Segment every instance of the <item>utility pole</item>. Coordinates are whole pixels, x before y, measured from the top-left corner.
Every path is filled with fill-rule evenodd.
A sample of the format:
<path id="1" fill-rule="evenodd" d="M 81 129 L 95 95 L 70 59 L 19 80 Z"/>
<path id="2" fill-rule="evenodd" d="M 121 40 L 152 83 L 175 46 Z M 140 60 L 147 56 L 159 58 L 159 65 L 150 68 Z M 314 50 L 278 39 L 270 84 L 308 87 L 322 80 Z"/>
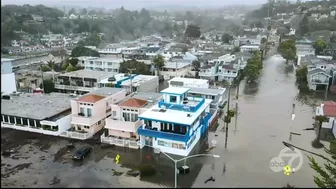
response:
<path id="1" fill-rule="evenodd" d="M 44 82 L 43 75 L 42 64 L 40 64 L 41 75 L 42 81 L 41 85 L 42 87 L 43 93 L 45 93 L 44 88 Z"/>
<path id="2" fill-rule="evenodd" d="M 133 90 L 132 83 L 132 78 L 133 80 L 132 75 L 132 71 L 135 71 L 137 69 L 135 68 L 130 69 L 132 68 L 128 68 L 130 75 L 130 92 L 131 94 L 133 92 L 132 88 Z"/>
<path id="3" fill-rule="evenodd" d="M 226 131 L 225 136 L 225 148 L 227 148 L 228 131 L 228 127 L 229 123 L 228 117 L 229 117 L 228 113 L 230 109 L 230 94 L 231 82 L 229 83 L 228 94 L 228 99 L 227 108 L 227 112 L 226 117 L 227 115 L 227 120 L 225 120 L 226 122 L 226 126 L 225 133 Z"/>

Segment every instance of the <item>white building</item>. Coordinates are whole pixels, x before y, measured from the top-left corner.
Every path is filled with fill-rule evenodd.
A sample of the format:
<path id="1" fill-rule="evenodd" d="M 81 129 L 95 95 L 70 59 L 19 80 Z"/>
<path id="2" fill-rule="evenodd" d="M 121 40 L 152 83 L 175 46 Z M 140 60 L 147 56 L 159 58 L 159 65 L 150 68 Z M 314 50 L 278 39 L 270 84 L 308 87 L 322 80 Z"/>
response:
<path id="1" fill-rule="evenodd" d="M 1 92 L 6 94 L 10 94 L 17 91 L 16 81 L 15 79 L 15 75 L 12 70 L 12 62 L 11 64 L 12 59 L 1 58 Z"/>
<path id="2" fill-rule="evenodd" d="M 175 61 L 177 62 L 166 62 L 164 67 L 163 68 L 160 72 L 161 76 L 162 74 L 165 80 L 166 80 L 170 79 L 174 77 L 183 77 L 187 75 L 192 75 L 192 69 L 193 67 L 191 62 L 179 62 Z"/>
<path id="3" fill-rule="evenodd" d="M 100 58 L 98 57 L 87 57 L 81 61 L 85 62 L 84 63 L 84 69 L 87 70 L 100 71 L 111 72 L 115 74 L 120 72 L 119 71 L 120 63 L 124 62 L 122 58 L 115 57 L 117 58 L 111 57 Z"/>
<path id="4" fill-rule="evenodd" d="M 200 79 L 186 78 L 176 77 L 168 81 L 169 87 L 178 87 L 195 88 L 209 88 L 209 81 L 204 79 Z"/>
<path id="5" fill-rule="evenodd" d="M 126 90 L 131 93 L 130 87 L 132 84 L 132 92 L 158 92 L 159 90 L 159 78 L 158 76 L 144 75 L 132 74 L 132 77 L 130 74 L 126 74 L 120 73 L 121 74 L 117 74 L 112 77 L 106 78 L 104 79 L 99 82 L 100 86 L 100 87 L 107 86 L 107 84 L 112 84 L 115 86 L 114 87 L 127 89 Z"/>
<path id="6" fill-rule="evenodd" d="M 322 128 L 325 129 L 332 131 L 332 132 L 335 138 L 336 136 L 336 102 L 330 101 L 326 101 L 322 103 L 321 104 L 321 105 L 316 108 L 316 115 L 319 116 L 325 116 L 328 118 L 328 122 L 326 122 L 322 123 Z"/>
<path id="7" fill-rule="evenodd" d="M 40 133 L 48 135 L 60 136 L 59 135 L 67 130 L 71 127 L 71 111 L 70 100 L 72 99 L 71 95 L 59 93 L 41 94 L 32 94 L 21 94 L 14 96 L 6 96 L 11 99 L 6 99 L 2 98 L 1 103 L 1 126 L 3 127 L 26 131 Z"/>
<path id="8" fill-rule="evenodd" d="M 246 45 L 240 46 L 240 51 L 243 52 L 244 52 L 259 51 L 260 49 L 260 45 L 256 44 L 257 45 L 251 45 L 253 44 L 249 45 Z"/>
<path id="9" fill-rule="evenodd" d="M 141 147 L 146 146 L 150 146 L 163 152 L 183 156 L 188 156 L 197 143 L 206 132 L 209 125 L 211 116 L 210 111 L 210 104 L 212 100 L 202 98 L 190 97 L 187 94 L 189 90 L 188 88 L 176 87 L 170 87 L 160 92 L 164 98 L 152 107 L 141 114 L 140 114 L 139 118 L 144 121 L 144 124 L 138 128 L 138 133 L 140 136 Z"/>

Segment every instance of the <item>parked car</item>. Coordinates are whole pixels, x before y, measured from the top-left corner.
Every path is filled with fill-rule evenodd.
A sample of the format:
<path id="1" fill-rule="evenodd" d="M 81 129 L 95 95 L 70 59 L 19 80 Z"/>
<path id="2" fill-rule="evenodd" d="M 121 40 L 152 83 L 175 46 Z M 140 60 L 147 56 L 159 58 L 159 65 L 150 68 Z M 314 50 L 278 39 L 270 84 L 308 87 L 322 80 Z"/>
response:
<path id="1" fill-rule="evenodd" d="M 83 146 L 85 147 L 82 147 L 75 152 L 74 155 L 73 159 L 82 160 L 83 160 L 85 156 L 86 156 L 92 151 L 92 147 L 88 146 Z"/>

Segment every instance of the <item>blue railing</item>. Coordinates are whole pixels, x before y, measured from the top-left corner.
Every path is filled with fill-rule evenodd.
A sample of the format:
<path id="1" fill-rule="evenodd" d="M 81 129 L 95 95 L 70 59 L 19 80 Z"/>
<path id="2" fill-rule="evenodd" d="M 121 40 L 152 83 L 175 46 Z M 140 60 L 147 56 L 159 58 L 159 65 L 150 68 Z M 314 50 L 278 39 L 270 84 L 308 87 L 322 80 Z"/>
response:
<path id="1" fill-rule="evenodd" d="M 199 102 L 196 106 L 192 106 L 181 104 L 173 104 L 164 102 L 163 98 L 161 101 L 158 102 L 159 109 L 160 108 L 163 106 L 164 106 L 168 109 L 181 111 L 194 112 L 195 112 L 204 104 L 205 100 L 203 97 L 201 101 L 199 101 Z"/>
<path id="2" fill-rule="evenodd" d="M 143 127 L 139 127 L 138 130 L 138 134 L 140 135 L 147 136 L 151 137 L 160 138 L 171 140 L 179 141 L 184 142 L 188 141 L 189 137 L 187 135 L 183 135 L 171 133 L 158 131 L 154 130 L 146 129 L 141 128 Z"/>
<path id="3" fill-rule="evenodd" d="M 123 82 L 127 80 L 130 80 L 132 78 L 133 79 L 137 76 L 139 75 L 137 74 L 132 74 L 132 75 L 126 78 L 122 79 L 118 81 L 117 82 L 115 86 L 115 87 L 120 88 L 122 83 Z"/>

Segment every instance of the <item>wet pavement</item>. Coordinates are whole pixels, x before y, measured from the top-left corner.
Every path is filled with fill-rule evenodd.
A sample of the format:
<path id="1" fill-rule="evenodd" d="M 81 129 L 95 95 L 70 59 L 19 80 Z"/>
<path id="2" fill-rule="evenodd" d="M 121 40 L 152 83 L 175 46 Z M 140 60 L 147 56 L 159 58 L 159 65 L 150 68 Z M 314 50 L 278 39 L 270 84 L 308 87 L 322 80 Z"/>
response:
<path id="1" fill-rule="evenodd" d="M 313 109 L 311 105 L 316 104 L 323 99 L 323 93 L 317 101 L 309 97 L 303 98 L 298 95 L 298 91 L 295 85 L 295 75 L 292 69 L 285 66 L 283 62 L 273 58 L 265 63 L 262 75 L 259 84 L 247 85 L 241 82 L 239 100 L 234 99 L 236 88 L 232 89 L 232 99 L 231 108 L 238 102 L 238 113 L 237 122 L 233 117 L 233 122 L 229 124 L 228 143 L 227 149 L 224 148 L 225 135 L 224 124 L 220 118 L 218 127 L 208 134 L 208 138 L 198 144 L 192 154 L 204 153 L 213 139 L 217 141 L 216 148 L 212 149 L 209 153 L 220 155 L 220 158 L 205 157 L 191 159 L 185 162 L 180 162 L 179 167 L 184 163 L 190 167 L 190 173 L 186 175 L 178 175 L 178 187 L 281 187 L 288 183 L 300 187 L 315 187 L 313 180 L 313 171 L 309 168 L 307 159 L 304 155 L 304 163 L 302 168 L 289 176 L 285 176 L 282 172 L 278 173 L 272 172 L 269 166 L 270 160 L 278 154 L 284 147 L 281 141 L 287 141 L 311 151 L 323 153 L 322 149 L 315 149 L 311 146 L 311 142 L 315 137 L 315 132 L 302 130 L 313 125 Z M 152 149 L 135 150 L 116 147 L 103 148 L 94 141 L 74 141 L 57 137 L 47 136 L 8 129 L 1 129 L 1 152 L 10 148 L 14 152 L 8 157 L 2 157 L 1 168 L 1 187 L 171 187 L 174 183 L 174 163 L 162 154 L 154 154 Z M 141 164 L 150 164 L 155 166 L 156 172 L 155 176 L 143 178 L 129 176 L 125 173 Z M 74 150 L 83 145 L 91 145 L 93 149 L 92 153 L 81 162 L 71 160 Z M 292 103 L 296 104 L 296 118 L 291 121 Z M 293 136 L 291 141 L 289 141 L 289 133 L 291 131 L 303 134 L 299 136 Z M 120 164 L 115 164 L 114 159 L 118 153 L 120 157 Z M 203 182 L 211 176 L 215 176 L 215 181 Z M 75 149 L 69 149 L 65 146 L 71 143 L 75 145 Z M 114 171 L 122 173 L 119 177 L 115 175 Z M 329 98 L 336 98 L 330 95 Z"/>

